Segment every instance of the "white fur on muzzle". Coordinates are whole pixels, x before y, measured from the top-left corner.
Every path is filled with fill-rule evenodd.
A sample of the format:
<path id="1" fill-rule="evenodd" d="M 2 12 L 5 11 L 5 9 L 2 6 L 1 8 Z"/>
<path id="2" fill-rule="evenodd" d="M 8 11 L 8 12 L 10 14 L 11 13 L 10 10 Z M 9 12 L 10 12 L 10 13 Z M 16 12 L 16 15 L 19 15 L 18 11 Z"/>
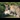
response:
<path id="1" fill-rule="evenodd" d="M 4 13 L 5 15 L 10 14 L 10 13 L 9 9 L 8 11 L 5 11 Z"/>

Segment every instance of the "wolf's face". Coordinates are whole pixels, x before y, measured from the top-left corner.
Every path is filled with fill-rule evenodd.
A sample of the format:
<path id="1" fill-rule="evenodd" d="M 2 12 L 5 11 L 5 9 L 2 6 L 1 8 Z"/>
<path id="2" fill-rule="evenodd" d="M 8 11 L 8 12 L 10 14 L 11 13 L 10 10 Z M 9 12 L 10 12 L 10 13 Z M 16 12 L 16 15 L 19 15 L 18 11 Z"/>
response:
<path id="1" fill-rule="evenodd" d="M 15 11 L 18 6 L 12 5 L 10 6 L 10 10 Z"/>
<path id="2" fill-rule="evenodd" d="M 12 4 L 10 7 L 10 10 L 13 10 L 15 8 Z"/>

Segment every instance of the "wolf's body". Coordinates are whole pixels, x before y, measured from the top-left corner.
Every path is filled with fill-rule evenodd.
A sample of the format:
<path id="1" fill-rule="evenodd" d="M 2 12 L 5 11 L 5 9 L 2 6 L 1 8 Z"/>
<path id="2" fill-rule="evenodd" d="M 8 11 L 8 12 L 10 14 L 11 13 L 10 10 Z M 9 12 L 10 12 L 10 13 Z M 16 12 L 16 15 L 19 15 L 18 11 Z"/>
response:
<path id="1" fill-rule="evenodd" d="M 16 9 L 17 16 L 15 17 L 19 17 L 19 8 Z"/>
<path id="2" fill-rule="evenodd" d="M 16 10 L 17 16 L 15 17 L 19 18 L 20 16 L 20 9 L 19 6 Z"/>
<path id="3" fill-rule="evenodd" d="M 16 12 L 16 8 L 19 6 L 11 5 L 10 8 L 10 13 L 12 11 L 14 14 Z"/>

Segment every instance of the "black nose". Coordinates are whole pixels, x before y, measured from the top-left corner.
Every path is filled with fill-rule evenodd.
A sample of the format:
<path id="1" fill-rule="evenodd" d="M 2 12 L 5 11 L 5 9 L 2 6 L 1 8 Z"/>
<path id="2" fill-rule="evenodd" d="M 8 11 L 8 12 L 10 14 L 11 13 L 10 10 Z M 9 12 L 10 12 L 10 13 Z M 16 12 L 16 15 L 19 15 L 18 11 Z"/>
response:
<path id="1" fill-rule="evenodd" d="M 16 11 L 14 14 L 17 15 Z"/>
<path id="2" fill-rule="evenodd" d="M 13 13 L 13 14 L 15 13 L 11 11 L 10 15 L 11 14 Z"/>

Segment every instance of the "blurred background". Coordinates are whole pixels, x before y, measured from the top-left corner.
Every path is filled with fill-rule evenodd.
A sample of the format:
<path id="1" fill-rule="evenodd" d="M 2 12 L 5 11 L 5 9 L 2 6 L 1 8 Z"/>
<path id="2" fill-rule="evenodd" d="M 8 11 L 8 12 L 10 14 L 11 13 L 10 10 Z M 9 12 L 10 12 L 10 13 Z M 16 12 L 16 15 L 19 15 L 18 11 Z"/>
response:
<path id="1" fill-rule="evenodd" d="M 20 5 L 20 2 L 0 2 L 0 18 L 4 17 L 2 15 L 5 10 L 5 7 L 4 4 L 8 4 L 8 5 L 15 4 L 15 5 Z M 14 16 L 7 15 L 6 17 L 8 17 L 8 18 L 10 17 L 10 18 L 12 17 L 12 18 L 14 18 Z M 4 16 L 5 17 L 5 16 Z"/>

